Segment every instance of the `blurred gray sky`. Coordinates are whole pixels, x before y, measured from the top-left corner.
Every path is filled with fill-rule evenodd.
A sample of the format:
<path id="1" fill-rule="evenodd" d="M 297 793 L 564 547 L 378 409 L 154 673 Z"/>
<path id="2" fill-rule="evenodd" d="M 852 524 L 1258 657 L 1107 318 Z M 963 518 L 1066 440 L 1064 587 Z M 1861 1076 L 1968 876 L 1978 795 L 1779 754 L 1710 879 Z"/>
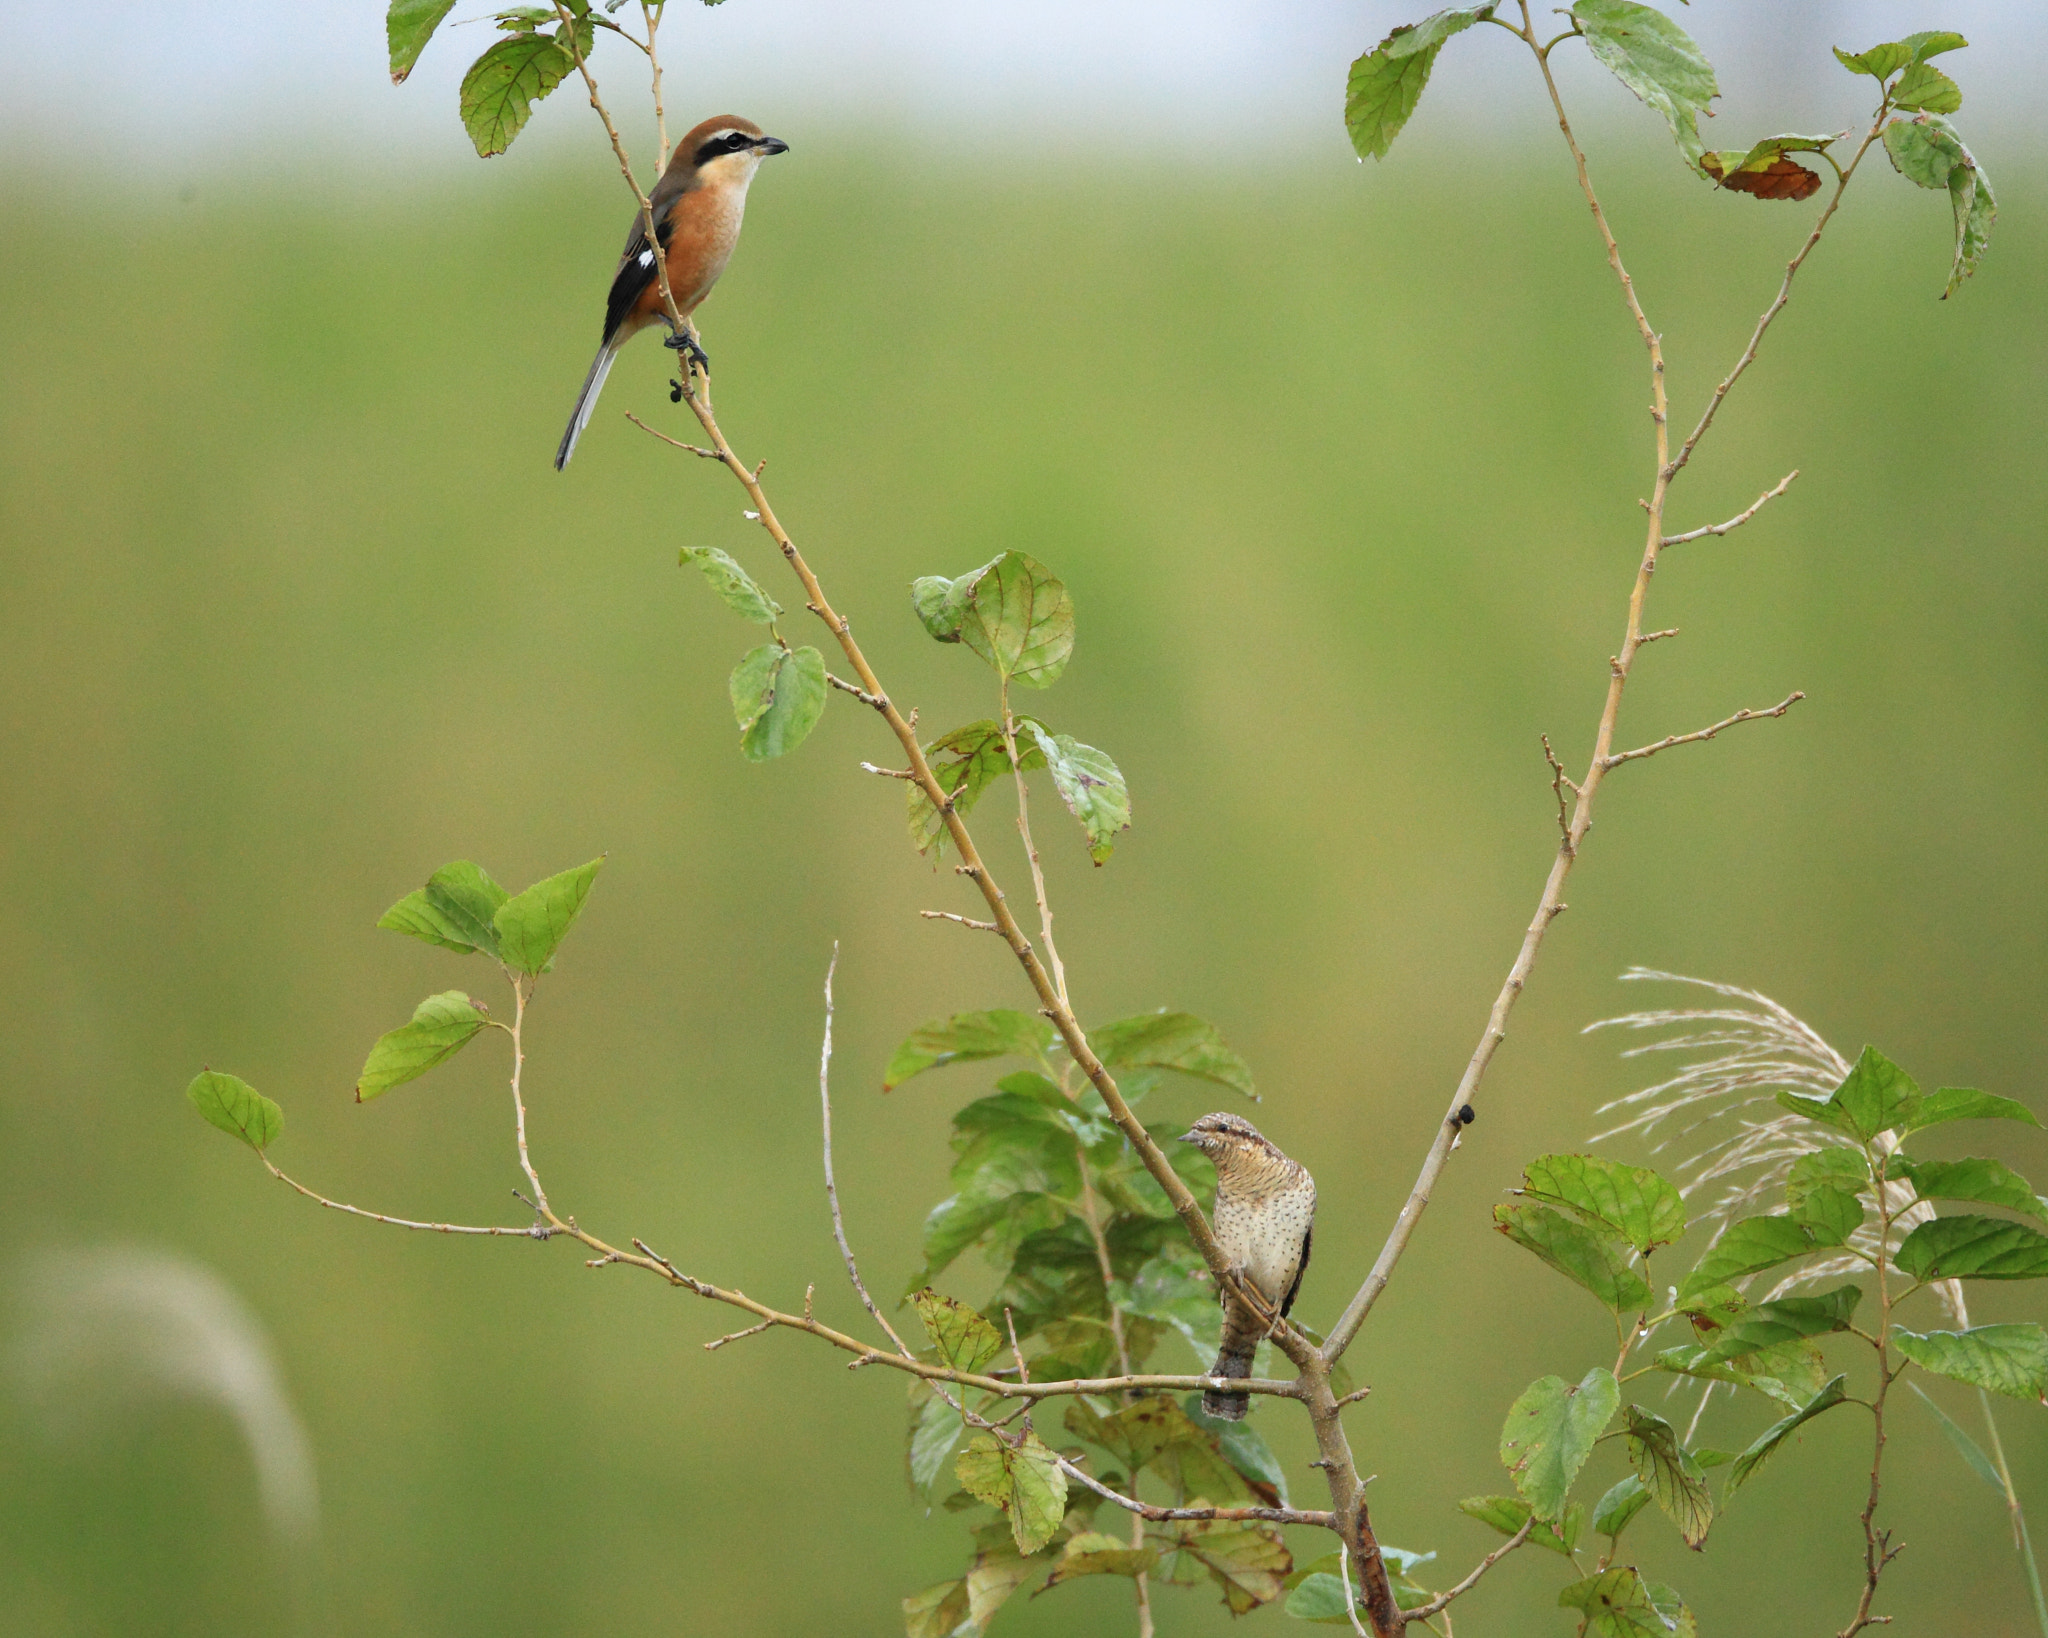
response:
<path id="1" fill-rule="evenodd" d="M 667 30 L 673 107 L 682 119 L 722 110 L 748 113 L 778 132 L 865 124 L 886 141 L 1012 149 L 1109 143 L 1195 163 L 1261 161 L 1265 137 L 1306 144 L 1333 160 L 1346 153 L 1338 118 L 1346 63 L 1391 28 L 1435 8 L 1430 0 L 1054 0 L 998 5 L 979 0 L 732 0 L 714 9 L 676 0 Z M 81 0 L 50 6 L 0 0 L 11 48 L 0 56 L 0 134 L 14 163 L 118 163 L 156 176 L 214 170 L 286 140 L 344 156 L 370 173 L 459 162 L 469 154 L 453 110 L 461 72 L 490 39 L 487 5 L 463 0 L 404 88 L 386 79 L 381 0 L 219 0 L 208 5 Z M 1845 127 L 1862 111 L 1867 94 L 1827 58 L 1830 44 L 1864 45 L 1935 25 L 1964 31 L 1974 48 L 1950 60 L 1969 97 L 1961 118 L 1970 134 L 2036 141 L 2021 93 L 2039 84 L 2048 50 L 2048 7 L 2039 0 L 1699 0 L 1681 14 L 1715 62 L 1727 93 L 1715 131 L 1731 147 L 1771 130 Z M 1511 39 L 1481 28 L 1450 43 L 1415 128 L 1445 138 L 1542 117 Z M 586 137 L 565 93 L 522 140 L 535 155 Z M 1591 119 L 1614 118 L 1627 97 L 1575 66 Z M 638 89 L 638 56 L 609 40 L 599 68 Z"/>

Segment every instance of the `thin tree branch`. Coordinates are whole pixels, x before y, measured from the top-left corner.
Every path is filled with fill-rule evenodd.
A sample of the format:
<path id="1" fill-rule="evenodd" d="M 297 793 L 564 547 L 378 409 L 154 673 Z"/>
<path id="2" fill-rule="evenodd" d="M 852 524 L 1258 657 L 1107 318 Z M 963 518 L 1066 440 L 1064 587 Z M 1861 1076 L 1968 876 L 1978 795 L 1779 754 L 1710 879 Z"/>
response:
<path id="1" fill-rule="evenodd" d="M 970 929 L 1000 934 L 1002 930 L 994 922 L 975 919 L 950 912 L 929 910 L 923 910 L 918 913 L 925 919 L 946 920 L 956 923 Z"/>
<path id="2" fill-rule="evenodd" d="M 1744 709 L 1704 729 L 1684 734 L 1671 736 L 1654 743 L 1607 757 L 1606 766 L 1612 768 L 1633 760 L 1643 759 L 1675 746 L 1710 740 L 1727 728 L 1750 721 L 1781 717 L 1795 704 L 1806 697 L 1802 691 L 1795 691 L 1774 707 L 1759 709 Z"/>
<path id="3" fill-rule="evenodd" d="M 1000 704 L 1003 735 L 1018 798 L 1017 826 L 1029 864 L 1040 922 L 1040 941 L 1050 965 L 1056 991 L 1062 1006 L 1070 1006 L 1064 969 L 1053 938 L 1053 919 L 1040 858 L 1030 827 L 1028 789 L 1017 751 L 1015 719 L 1010 706 L 1008 680 L 1005 676 L 1000 687 Z"/>
<path id="4" fill-rule="evenodd" d="M 855 697 L 863 704 L 879 709 L 882 703 L 881 698 L 847 681 L 828 671 L 825 678 L 831 687 Z"/>
<path id="5" fill-rule="evenodd" d="M 1485 1557 L 1475 1569 L 1461 1581 L 1423 1604 L 1404 1612 L 1404 1619 L 1410 1622 L 1423 1621 L 1435 1615 L 1469 1591 L 1500 1561 L 1527 1541 L 1535 1523 L 1534 1516 L 1525 1521 L 1513 1537 Z"/>
<path id="6" fill-rule="evenodd" d="M 819 1081 L 821 1113 L 823 1169 L 834 1237 L 842 1256 L 849 1280 L 867 1310 L 905 1358 L 913 1353 L 876 1305 L 863 1281 L 844 1228 L 833 1165 L 832 1124 L 829 1082 L 834 1011 L 833 986 L 839 952 L 836 939 L 823 986 L 825 1014 L 820 1062 Z"/>
<path id="7" fill-rule="evenodd" d="M 1700 528 L 1682 534 L 1666 536 L 1661 544 L 1666 547 L 1687 543 L 1710 536 L 1724 536 L 1751 520 L 1768 502 L 1783 495 L 1800 473 L 1795 468 L 1773 488 L 1762 495 L 1748 508 L 1723 523 Z"/>
<path id="8" fill-rule="evenodd" d="M 1099 1496 L 1149 1522 L 1194 1521 L 1233 1522 L 1261 1522 L 1335 1528 L 1335 1516 L 1332 1512 L 1272 1507 L 1221 1508 L 1215 1507 L 1164 1507 L 1147 1504 L 1120 1493 L 1097 1480 L 1069 1458 L 1056 1456 L 1057 1464 L 1065 1474 Z"/>
<path id="9" fill-rule="evenodd" d="M 265 1152 L 258 1150 L 259 1157 L 273 1176 L 303 1196 L 326 1208 L 404 1229 L 459 1235 L 495 1237 L 513 1237 L 547 1240 L 560 1231 L 539 1220 L 529 1226 L 479 1226 L 410 1220 L 369 1210 L 326 1197 L 286 1174 L 271 1161 Z"/>
<path id="10" fill-rule="evenodd" d="M 718 461 L 722 459 L 718 451 L 704 448 L 675 438 L 649 425 L 629 410 L 625 416 L 630 422 L 660 441 L 670 446 L 705 459 Z"/>
<path id="11" fill-rule="evenodd" d="M 652 98 L 656 122 L 660 168 L 665 171 L 671 153 L 665 117 L 662 70 L 657 49 L 657 34 L 665 0 L 640 0 L 646 31 L 645 48 L 650 62 Z"/>

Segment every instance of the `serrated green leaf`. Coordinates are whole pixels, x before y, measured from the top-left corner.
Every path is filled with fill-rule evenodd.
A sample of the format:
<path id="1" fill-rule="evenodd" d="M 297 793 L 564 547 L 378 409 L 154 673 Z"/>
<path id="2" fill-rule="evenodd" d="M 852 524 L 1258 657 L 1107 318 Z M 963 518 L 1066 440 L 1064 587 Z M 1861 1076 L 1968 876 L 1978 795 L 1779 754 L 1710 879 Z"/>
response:
<path id="1" fill-rule="evenodd" d="M 728 607 L 748 621 L 766 625 L 773 624 L 783 610 L 730 555 L 720 549 L 686 547 L 681 549 L 680 562 L 685 565 L 696 564 L 713 590 Z"/>
<path id="2" fill-rule="evenodd" d="M 1921 1200 L 1954 1200 L 1992 1204 L 2018 1211 L 2048 1224 L 2048 1203 L 2035 1193 L 2030 1183 L 1999 1161 L 1978 1156 L 1951 1161 L 1916 1161 L 1897 1153 L 1888 1159 L 1889 1174 L 1910 1181 Z"/>
<path id="3" fill-rule="evenodd" d="M 951 798 L 954 811 L 964 818 L 990 783 L 1011 771 L 1009 752 L 1001 724 L 987 718 L 951 731 L 925 748 L 926 759 L 940 787 Z M 919 782 L 906 782 L 909 826 L 914 844 L 922 854 L 943 846 L 946 832 L 942 815 Z M 1026 728 L 1032 719 L 1019 717 L 1018 762 L 1026 773 L 1044 766 L 1044 758 Z"/>
<path id="4" fill-rule="evenodd" d="M 538 881 L 498 906 L 492 917 L 502 961 L 515 970 L 534 976 L 544 971 L 584 906 L 605 857 L 601 855 L 586 864 Z"/>
<path id="5" fill-rule="evenodd" d="M 386 27 L 391 79 L 394 84 L 401 83 L 409 76 L 425 46 L 453 6 L 455 0 L 391 0 L 387 13 Z"/>
<path id="6" fill-rule="evenodd" d="M 280 1106 L 234 1075 L 208 1070 L 197 1075 L 185 1090 L 188 1100 L 206 1121 L 262 1153 L 278 1137 L 283 1122 Z"/>
<path id="7" fill-rule="evenodd" d="M 1921 1335 L 1896 1328 L 1891 1339 L 1902 1354 L 1932 1373 L 2018 1399 L 2048 1403 L 2048 1332 L 2034 1322 L 1978 1326 L 1962 1332 L 1936 1331 Z"/>
<path id="8" fill-rule="evenodd" d="M 1683 156 L 1697 167 L 1704 151 L 1697 120 L 1719 93 L 1712 67 L 1691 37 L 1665 14 L 1630 0 L 1578 0 L 1572 9 L 1593 55 L 1645 104 L 1664 116 Z"/>
<path id="9" fill-rule="evenodd" d="M 1583 1287 L 1615 1313 L 1647 1308 L 1652 1295 L 1649 1285 L 1628 1263 L 1628 1252 L 1619 1237 L 1602 1233 L 1538 1201 L 1518 1200 L 1496 1205 L 1493 1216 L 1498 1230 Z"/>
<path id="10" fill-rule="evenodd" d="M 1359 157 L 1384 158 L 1417 105 L 1441 46 L 1451 36 L 1492 15 L 1495 4 L 1451 8 L 1432 15 L 1419 24 L 1395 28 L 1376 48 L 1353 61 L 1347 78 L 1345 124 Z"/>
<path id="11" fill-rule="evenodd" d="M 1105 753 L 1065 735 L 1052 734 L 1034 721 L 1022 725 L 1043 757 L 1061 798 L 1086 833 L 1091 860 L 1100 867 L 1111 854 L 1116 836 L 1131 826 L 1131 804 L 1126 781 L 1113 760 Z"/>
<path id="12" fill-rule="evenodd" d="M 883 1090 L 888 1092 L 917 1074 L 953 1063 L 1016 1056 L 1042 1061 L 1050 1049 L 1053 1037 L 1052 1023 L 1043 1018 L 1008 1008 L 960 1013 L 927 1023 L 912 1032 L 896 1049 L 884 1071 Z"/>
<path id="13" fill-rule="evenodd" d="M 1625 1410 L 1628 1452 L 1636 1474 L 1677 1528 L 1688 1546 L 1698 1550 L 1708 1534 L 1714 1515 L 1712 1498 L 1701 1469 L 1670 1424 L 1660 1417 L 1632 1405 Z"/>
<path id="14" fill-rule="evenodd" d="M 1180 1553 L 1202 1568 L 1221 1589 L 1226 1605 L 1233 1614 L 1243 1614 L 1279 1597 L 1292 1566 L 1292 1558 L 1280 1533 L 1271 1526 L 1225 1522 L 1184 1522 L 1176 1526 L 1173 1538 Z"/>
<path id="15" fill-rule="evenodd" d="M 1833 52 L 1840 61 L 1853 72 L 1871 75 L 1882 81 L 1912 63 L 1923 62 L 1936 55 L 1966 47 L 1968 42 L 1962 35 L 1948 31 L 1924 31 L 1907 36 L 1905 40 L 1881 44 L 1860 53 L 1850 54 L 1837 47 Z"/>
<path id="16" fill-rule="evenodd" d="M 1791 1214 L 1796 1221 L 1811 1229 L 1823 1244 L 1843 1245 L 1865 1219 L 1865 1210 L 1857 1196 L 1848 1190 L 1834 1187 L 1819 1187 L 1809 1191 Z"/>
<path id="17" fill-rule="evenodd" d="M 1616 1540 L 1635 1517 L 1651 1500 L 1650 1491 L 1641 1478 L 1631 1474 L 1616 1482 L 1595 1504 L 1592 1521 L 1595 1532 Z"/>
<path id="18" fill-rule="evenodd" d="M 1653 1170 L 1623 1164 L 1601 1157 L 1556 1153 L 1538 1158 L 1525 1168 L 1522 1193 L 1559 1208 L 1589 1226 L 1607 1230 L 1643 1254 L 1679 1239 L 1686 1227 L 1685 1206 L 1676 1188 Z"/>
<path id="19" fill-rule="evenodd" d="M 460 953 L 485 952 L 498 955 L 498 937 L 492 918 L 509 895 L 478 864 L 460 859 L 435 872 L 424 888 L 408 894 L 389 909 L 376 924 L 380 929 L 393 930 Z"/>
<path id="20" fill-rule="evenodd" d="M 1242 1476 L 1272 1490 L 1280 1507 L 1290 1506 L 1284 1468 L 1251 1420 L 1228 1420 L 1209 1416 L 1201 1407 L 1201 1394 L 1190 1393 L 1182 1401 L 1182 1409 L 1192 1422 L 1215 1440 L 1224 1459 Z M 1211 1296 L 1211 1308 L 1219 1307 Z"/>
<path id="21" fill-rule="evenodd" d="M 574 59 L 556 33 L 520 33 L 499 39 L 469 68 L 460 88 L 460 114 L 480 158 L 505 152 L 531 117 L 532 105 L 547 96 L 575 67 Z M 594 36 L 593 26 L 586 17 L 577 23 L 577 44 L 587 58 Z"/>
<path id="22" fill-rule="evenodd" d="M 962 1416 L 947 1400 L 922 1381 L 914 1379 L 910 1388 L 910 1403 L 905 1456 L 907 1476 L 914 1493 L 927 1495 L 966 1428 Z"/>
<path id="23" fill-rule="evenodd" d="M 1820 1389 L 1827 1376 L 1822 1355 L 1814 1343 L 1801 1339 L 1725 1360 L 1713 1357 L 1707 1345 L 1680 1346 L 1660 1351 L 1652 1361 L 1654 1369 L 1751 1388 L 1794 1410 Z M 1709 1465 L 1702 1453 L 1695 1452 L 1703 1467 Z"/>
<path id="24" fill-rule="evenodd" d="M 975 574 L 963 595 L 958 593 L 959 614 L 957 637 L 1009 682 L 1044 689 L 1056 681 L 1071 656 L 1074 640 L 1074 609 L 1067 587 L 1043 565 L 1021 552 L 1009 551 Z M 930 596 L 918 605 L 921 618 L 925 618 Z M 927 629 L 941 635 L 927 619 Z"/>
<path id="25" fill-rule="evenodd" d="M 1294 1619 L 1323 1624 L 1350 1626 L 1355 1603 L 1347 1600 L 1346 1584 L 1338 1574 L 1320 1571 L 1303 1577 L 1289 1594 L 1283 1606 L 1284 1612 Z"/>
<path id="26" fill-rule="evenodd" d="M 1901 1135 L 1958 1120 L 1975 1119 L 2008 1119 L 2039 1128 L 2041 1122 L 2027 1106 L 2015 1100 L 1966 1088 L 1943 1088 L 1923 1098 L 1913 1110 L 1901 1131 Z"/>
<path id="27" fill-rule="evenodd" d="M 953 580 L 942 576 L 921 576 L 912 583 L 913 609 L 929 634 L 940 642 L 957 643 L 961 641 L 960 626 L 965 610 L 967 592 L 983 570 L 978 570 Z"/>
<path id="28" fill-rule="evenodd" d="M 1949 114 L 1959 110 L 1964 99 L 1955 81 L 1930 63 L 1918 62 L 1908 66 L 1893 89 L 1892 104 L 1901 110 Z"/>
<path id="29" fill-rule="evenodd" d="M 1845 1376 L 1835 1376 L 1805 1405 L 1769 1428 L 1736 1457 L 1726 1483 L 1724 1497 L 1730 1500 L 1754 1473 L 1783 1443 L 1788 1436 L 1807 1421 L 1846 1400 Z"/>
<path id="30" fill-rule="evenodd" d="M 1059 1526 L 1065 1512 L 1066 1480 L 1054 1454 L 1031 1432 L 1015 1447 L 988 1433 L 976 1434 L 956 1460 L 956 1472 L 965 1490 L 1008 1514 L 1017 1551 L 1027 1557 L 1042 1548 Z"/>
<path id="31" fill-rule="evenodd" d="M 1084 1576 L 1106 1574 L 1134 1577 L 1151 1569 L 1159 1557 L 1157 1546 L 1149 1543 L 1134 1548 L 1129 1541 L 1093 1531 L 1082 1531 L 1069 1537 L 1059 1560 L 1040 1591 L 1044 1591 L 1063 1582 Z"/>
<path id="32" fill-rule="evenodd" d="M 1818 1296 L 1781 1298 L 1749 1309 L 1725 1325 L 1709 1342 L 1706 1356 L 1709 1362 L 1740 1358 L 1848 1328 L 1863 1292 L 1856 1284 L 1846 1284 Z"/>
<path id="33" fill-rule="evenodd" d="M 1494 1495 L 1466 1498 L 1457 1503 L 1459 1511 L 1507 1536 L 1513 1536 L 1531 1516 L 1530 1504 L 1518 1497 Z M 1532 1527 L 1528 1542 L 1568 1557 L 1577 1543 L 1578 1529 L 1574 1527 L 1583 1521 L 1583 1505 L 1573 1502 L 1558 1526 L 1540 1519 Z"/>
<path id="34" fill-rule="evenodd" d="M 1996 216 L 1996 202 L 1989 180 L 1952 125 L 1938 113 L 1923 113 L 1888 124 L 1884 133 L 1885 148 L 1896 169 L 1919 186 L 1931 189 L 1945 188 L 1950 194 L 1955 232 L 1955 250 L 1944 298 L 1954 293 L 1982 260 Z M 1972 1118 L 1952 1114 L 1943 1118 Z"/>
<path id="35" fill-rule="evenodd" d="M 1171 1070 L 1215 1083 L 1258 1101 L 1248 1064 L 1224 1042 L 1216 1027 L 1189 1013 L 1163 1009 L 1103 1024 L 1089 1032 L 1089 1044 L 1101 1062 L 1113 1071 L 1145 1068 Z"/>
<path id="36" fill-rule="evenodd" d="M 1518 1398 L 1508 1414 L 1500 1440 L 1500 1458 L 1538 1518 L 1559 1520 L 1572 1484 L 1618 1407 L 1619 1389 L 1612 1371 L 1596 1366 L 1575 1386 L 1554 1375 L 1537 1380 Z"/>
<path id="37" fill-rule="evenodd" d="M 1663 1619 L 1668 1638 L 1700 1638 L 1696 1619 L 1677 1591 L 1666 1584 L 1645 1581 L 1644 1588 L 1658 1614 Z"/>
<path id="38" fill-rule="evenodd" d="M 1973 1439 L 1943 1411 L 1939 1405 L 1915 1382 L 1908 1381 L 1907 1385 L 1919 1396 L 1965 1462 L 1987 1485 L 2002 1495 L 2005 1491 L 2005 1484 L 1998 1472 Z"/>
<path id="39" fill-rule="evenodd" d="M 371 1049 L 355 1089 L 356 1102 L 366 1102 L 392 1087 L 417 1078 L 464 1047 L 488 1022 L 483 1008 L 463 991 L 449 991 L 430 996 L 419 1004 L 410 1022 L 381 1036 Z"/>
<path id="40" fill-rule="evenodd" d="M 949 1638 L 969 1617 L 969 1603 L 965 1578 L 957 1578 L 931 1587 L 901 1600 L 907 1638 Z"/>
<path id="41" fill-rule="evenodd" d="M 814 647 L 787 648 L 772 642 L 756 648 L 743 657 L 729 679 L 729 694 L 741 733 L 741 753 L 750 761 L 766 761 L 795 750 L 823 716 L 828 688 L 822 654 Z"/>
<path id="42" fill-rule="evenodd" d="M 1859 1149 L 1831 1144 L 1799 1157 L 1793 1162 L 1787 1177 L 1787 1205 L 1796 1217 L 1809 1196 L 1818 1189 L 1833 1188 L 1856 1194 L 1866 1190 L 1870 1182 L 1869 1164 Z"/>
<path id="43" fill-rule="evenodd" d="M 1588 1631 L 1602 1638 L 1670 1638 L 1674 1627 L 1654 1605 L 1646 1586 L 1633 1567 L 1617 1567 L 1571 1584 L 1558 1593 L 1559 1606 L 1584 1611 Z"/>
<path id="44" fill-rule="evenodd" d="M 1867 1142 L 1882 1132 L 1899 1126 L 1922 1098 L 1917 1083 L 1894 1062 L 1873 1047 L 1866 1045 L 1851 1071 L 1828 1101 L 1838 1112 L 1844 1129 Z"/>
<path id="45" fill-rule="evenodd" d="M 926 1288 L 913 1295 L 913 1304 L 941 1362 L 957 1370 L 979 1373 L 1002 1349 L 1002 1338 L 985 1317 L 968 1305 Z"/>
<path id="46" fill-rule="evenodd" d="M 1713 1289 L 1834 1243 L 1823 1239 L 1813 1226 L 1782 1214 L 1742 1219 L 1731 1225 L 1704 1254 L 1679 1287 L 1678 1304 L 1682 1309 Z"/>
<path id="47" fill-rule="evenodd" d="M 1938 1217 L 1915 1228 L 1898 1247 L 1894 1257 L 1895 1265 L 1909 1276 L 1924 1281 L 1953 1278 L 2028 1279 L 2048 1276 L 2048 1235 L 2024 1224 L 1972 1215 Z"/>

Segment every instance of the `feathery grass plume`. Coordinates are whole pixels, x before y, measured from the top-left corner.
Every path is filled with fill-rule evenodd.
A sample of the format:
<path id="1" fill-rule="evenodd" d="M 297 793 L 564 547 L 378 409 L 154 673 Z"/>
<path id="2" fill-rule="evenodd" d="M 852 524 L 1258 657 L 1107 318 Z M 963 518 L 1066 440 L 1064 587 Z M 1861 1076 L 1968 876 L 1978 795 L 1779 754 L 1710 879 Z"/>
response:
<path id="1" fill-rule="evenodd" d="M 1825 1098 L 1849 1075 L 1853 1063 L 1775 999 L 1738 986 L 1643 968 L 1630 968 L 1622 980 L 1686 984 L 1712 992 L 1726 1004 L 1638 1012 L 1596 1021 L 1585 1029 L 1681 1030 L 1622 1052 L 1626 1060 L 1658 1053 L 1688 1054 L 1692 1061 L 1661 1081 L 1603 1105 L 1596 1113 L 1626 1112 L 1626 1118 L 1594 1136 L 1595 1143 L 1631 1133 L 1646 1140 L 1653 1154 L 1691 1138 L 1700 1144 L 1670 1169 L 1689 1206 L 1703 1192 L 1710 1197 L 1691 1219 L 1718 1240 L 1732 1222 L 1763 1209 L 1765 1200 L 1782 1192 L 1793 1162 L 1806 1154 L 1848 1144 L 1834 1130 L 1783 1108 L 1775 1099 L 1780 1090 Z M 1870 1272 L 1865 1256 L 1888 1258 L 1900 1238 L 1936 1214 L 1902 1182 L 1884 1184 L 1893 1216 L 1893 1245 L 1882 1245 L 1875 1220 L 1852 1234 L 1842 1254 L 1806 1265 L 1778 1282 L 1762 1300 L 1771 1300 L 1804 1287 Z M 1959 1281 L 1940 1281 L 1932 1287 L 1960 1327 L 1970 1323 Z M 1887 1132 L 1875 1141 L 1885 1154 L 1898 1149 L 1897 1135 Z"/>

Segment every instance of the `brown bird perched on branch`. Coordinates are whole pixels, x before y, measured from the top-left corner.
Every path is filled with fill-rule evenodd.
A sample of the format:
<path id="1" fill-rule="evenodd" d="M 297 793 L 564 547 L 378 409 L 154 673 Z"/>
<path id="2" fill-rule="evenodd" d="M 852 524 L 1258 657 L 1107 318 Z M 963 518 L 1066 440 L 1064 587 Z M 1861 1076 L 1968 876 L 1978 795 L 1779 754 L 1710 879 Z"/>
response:
<path id="1" fill-rule="evenodd" d="M 1224 1291 L 1221 1348 L 1209 1375 L 1224 1378 L 1250 1377 L 1256 1348 L 1271 1330 L 1273 1308 L 1281 1318 L 1289 1313 L 1310 1258 L 1316 1191 L 1312 1176 L 1237 1114 L 1220 1112 L 1202 1116 L 1181 1139 L 1199 1146 L 1216 1164 L 1218 1185 L 1213 1224 L 1218 1243 L 1238 1275 L 1270 1305 L 1263 1318 L 1243 1300 Z M 1247 1415 L 1249 1396 L 1211 1389 L 1204 1394 L 1203 1409 L 1213 1417 L 1239 1421 Z"/>
<path id="2" fill-rule="evenodd" d="M 662 301 L 654 251 L 647 244 L 645 219 L 637 213 L 608 296 L 602 341 L 553 463 L 558 471 L 567 466 L 620 347 L 640 330 L 654 323 L 668 324 L 672 332 L 666 344 L 709 366 L 688 322 L 694 310 L 708 295 L 727 264 L 739 234 L 749 185 L 762 158 L 787 151 L 788 145 L 744 118 L 723 114 L 700 123 L 679 142 L 649 201 L 681 329 L 677 331 Z"/>

